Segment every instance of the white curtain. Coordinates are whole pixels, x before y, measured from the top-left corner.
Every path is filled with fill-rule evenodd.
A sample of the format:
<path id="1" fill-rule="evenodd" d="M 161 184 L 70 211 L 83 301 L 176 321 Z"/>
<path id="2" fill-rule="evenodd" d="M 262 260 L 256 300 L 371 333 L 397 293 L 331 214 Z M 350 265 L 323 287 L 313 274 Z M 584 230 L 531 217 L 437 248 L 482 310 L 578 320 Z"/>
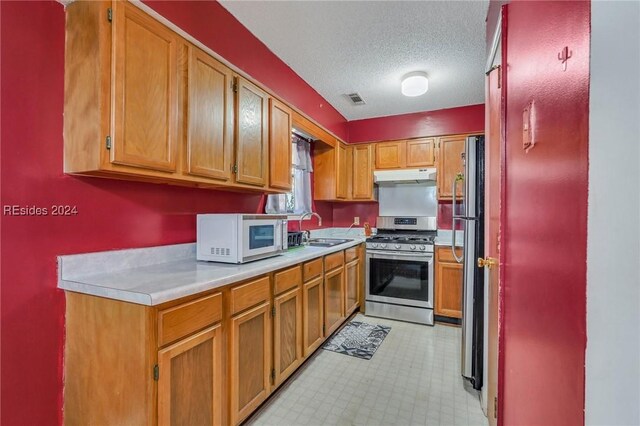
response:
<path id="1" fill-rule="evenodd" d="M 311 144 L 307 141 L 293 134 L 292 139 L 292 169 L 293 189 L 291 194 L 284 194 L 268 195 L 265 212 L 271 214 L 301 214 L 312 211 L 312 198 L 310 174 L 313 170 L 312 166 L 311 151 Z"/>

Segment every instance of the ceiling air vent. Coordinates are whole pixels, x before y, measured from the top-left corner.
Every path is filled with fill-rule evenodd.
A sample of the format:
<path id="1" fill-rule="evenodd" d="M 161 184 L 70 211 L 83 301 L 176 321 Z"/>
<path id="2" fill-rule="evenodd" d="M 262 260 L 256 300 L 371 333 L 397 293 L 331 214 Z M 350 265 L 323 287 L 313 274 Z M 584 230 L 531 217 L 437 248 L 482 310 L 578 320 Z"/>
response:
<path id="1" fill-rule="evenodd" d="M 354 105 L 363 105 L 366 103 L 365 102 L 360 95 L 360 94 L 353 92 L 355 93 L 346 94 L 347 97 L 351 100 Z"/>

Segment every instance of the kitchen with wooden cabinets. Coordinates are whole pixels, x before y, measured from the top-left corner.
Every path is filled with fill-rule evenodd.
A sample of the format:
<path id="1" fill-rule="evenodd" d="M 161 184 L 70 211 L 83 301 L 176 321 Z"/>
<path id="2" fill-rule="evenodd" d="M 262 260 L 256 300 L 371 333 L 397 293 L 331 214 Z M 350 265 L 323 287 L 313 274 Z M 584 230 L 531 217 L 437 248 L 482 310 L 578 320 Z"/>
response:
<path id="1" fill-rule="evenodd" d="M 13 425 L 366 425 L 639 424 L 635 341 L 637 327 L 636 284 L 629 268 L 639 248 L 623 238 L 638 227 L 608 212 L 624 202 L 634 204 L 634 148 L 638 90 L 631 82 L 638 73 L 639 7 L 633 2 L 296 2 L 80 0 L 0 1 L 2 34 L 2 378 L 0 424 Z M 590 247 L 608 235 L 621 243 L 594 264 Z M 205 216 L 228 221 L 205 233 L 200 219 Z M 592 306 L 619 306 L 611 318 Z M 605 191 L 623 179 L 626 192 Z M 630 46 L 621 53 L 607 46 Z"/>

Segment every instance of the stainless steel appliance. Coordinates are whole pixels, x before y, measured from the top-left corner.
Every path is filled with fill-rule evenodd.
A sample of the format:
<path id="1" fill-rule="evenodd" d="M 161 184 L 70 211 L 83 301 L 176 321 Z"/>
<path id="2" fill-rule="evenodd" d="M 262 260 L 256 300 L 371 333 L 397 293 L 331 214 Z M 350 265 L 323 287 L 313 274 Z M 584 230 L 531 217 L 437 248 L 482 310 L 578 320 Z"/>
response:
<path id="1" fill-rule="evenodd" d="M 453 232 L 452 249 L 454 256 L 459 263 L 463 263 L 464 277 L 463 285 L 462 318 L 462 337 L 461 364 L 462 376 L 470 380 L 474 388 L 479 390 L 482 386 L 483 366 L 484 278 L 483 272 L 477 265 L 476 259 L 484 256 L 484 136 L 471 136 L 466 139 L 463 159 L 465 167 L 464 178 L 454 180 L 453 187 L 454 195 L 459 184 L 463 181 L 464 194 L 462 205 L 456 206 L 455 196 L 453 202 L 453 230 L 461 221 L 464 231 L 464 244 L 463 257 L 459 258 L 455 251 L 455 232 Z"/>
<path id="2" fill-rule="evenodd" d="M 434 283 L 434 240 L 437 233 L 435 216 L 409 216 L 405 217 L 377 217 L 378 234 L 367 239 L 366 244 L 366 280 L 365 299 L 367 315 L 375 316 L 433 325 Z"/>
<path id="3" fill-rule="evenodd" d="M 244 263 L 278 255 L 286 251 L 288 247 L 287 215 L 239 214 L 198 214 L 197 219 L 197 260 L 211 261 L 229 263 Z"/>

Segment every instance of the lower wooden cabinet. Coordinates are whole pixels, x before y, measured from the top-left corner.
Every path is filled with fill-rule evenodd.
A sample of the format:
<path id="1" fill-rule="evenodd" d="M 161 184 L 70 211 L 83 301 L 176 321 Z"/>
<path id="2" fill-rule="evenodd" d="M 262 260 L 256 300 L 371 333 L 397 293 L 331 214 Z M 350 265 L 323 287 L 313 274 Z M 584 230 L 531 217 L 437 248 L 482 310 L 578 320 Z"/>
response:
<path id="1" fill-rule="evenodd" d="M 216 290 L 155 306 L 148 306 L 71 292 L 66 292 L 66 317 L 64 411 L 64 424 L 137 425 L 236 425 L 242 422 L 326 340 L 358 306 L 363 291 L 362 272 L 364 250 L 362 246 L 337 252 L 243 282 L 230 284 Z"/>
<path id="2" fill-rule="evenodd" d="M 438 247 L 436 251 L 435 286 L 435 315 L 458 319 L 462 318 L 463 278 L 463 264 L 456 262 L 452 255 L 450 247 Z M 456 254 L 462 257 L 462 249 L 456 249 Z"/>
<path id="3" fill-rule="evenodd" d="M 222 351 L 224 346 L 221 341 L 221 327 L 219 323 L 158 352 L 158 425 L 220 425 L 222 421 L 222 400 L 223 388 Z"/>
<path id="4" fill-rule="evenodd" d="M 303 355 L 305 358 L 316 350 L 324 342 L 324 323 L 323 319 L 324 303 L 323 278 L 321 276 L 303 284 Z"/>
<path id="5" fill-rule="evenodd" d="M 273 316 L 274 326 L 274 337 L 273 341 L 274 349 L 274 386 L 277 386 L 293 373 L 300 364 L 302 359 L 302 310 L 303 306 L 301 289 L 298 287 L 274 298 Z"/>
<path id="6" fill-rule="evenodd" d="M 342 266 L 326 273 L 325 274 L 325 289 L 324 313 L 325 335 L 326 337 L 335 331 L 339 327 L 346 316 L 344 310 L 344 269 Z"/>
<path id="7" fill-rule="evenodd" d="M 271 335 L 270 302 L 265 302 L 256 307 L 232 317 L 230 327 L 230 349 L 229 353 L 230 373 L 230 394 L 231 402 L 230 423 L 236 425 L 244 419 L 267 398 L 270 390 L 271 348 Z"/>
<path id="8" fill-rule="evenodd" d="M 346 264 L 344 268 L 345 274 L 345 304 L 344 308 L 345 316 L 348 316 L 356 310 L 359 306 L 360 280 L 360 262 L 358 258 Z"/>

